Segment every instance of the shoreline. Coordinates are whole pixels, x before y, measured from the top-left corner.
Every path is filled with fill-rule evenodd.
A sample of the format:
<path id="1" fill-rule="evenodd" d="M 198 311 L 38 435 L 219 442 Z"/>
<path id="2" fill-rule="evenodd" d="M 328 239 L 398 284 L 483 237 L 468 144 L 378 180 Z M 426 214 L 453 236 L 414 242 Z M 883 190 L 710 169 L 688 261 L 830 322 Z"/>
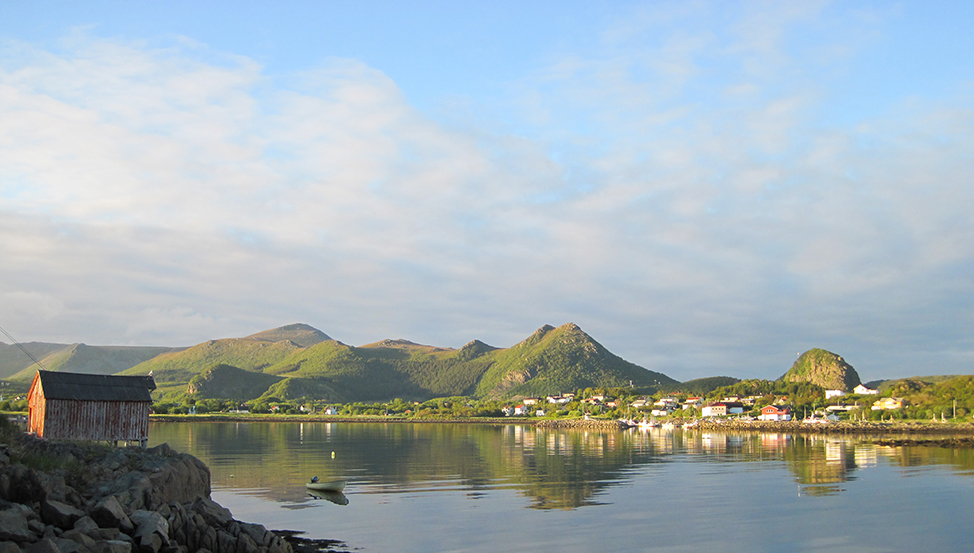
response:
<path id="1" fill-rule="evenodd" d="M 667 421 L 680 428 L 687 423 L 693 423 L 696 430 L 816 434 L 949 434 L 974 435 L 974 422 L 941 422 L 905 421 L 887 422 L 865 421 L 842 421 L 819 424 L 804 423 L 800 421 L 750 421 L 734 419 L 692 420 L 672 419 Z M 502 418 L 424 419 L 370 416 L 351 417 L 331 415 L 239 415 L 227 414 L 207 415 L 151 415 L 150 422 L 170 423 L 187 422 L 284 422 L 377 423 L 524 425 L 546 428 L 615 428 L 624 429 L 629 426 L 616 420 L 602 419 L 562 419 Z"/>

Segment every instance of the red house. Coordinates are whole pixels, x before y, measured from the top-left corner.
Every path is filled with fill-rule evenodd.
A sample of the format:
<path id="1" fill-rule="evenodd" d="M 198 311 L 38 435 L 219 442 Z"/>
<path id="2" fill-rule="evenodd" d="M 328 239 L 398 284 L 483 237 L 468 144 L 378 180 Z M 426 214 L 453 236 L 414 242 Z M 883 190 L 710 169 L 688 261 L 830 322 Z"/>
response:
<path id="1" fill-rule="evenodd" d="M 790 421 L 792 418 L 791 408 L 787 406 L 769 405 L 762 408 L 759 420 L 782 421 Z"/>
<path id="2" fill-rule="evenodd" d="M 145 448 L 148 440 L 148 418 L 151 401 L 150 391 L 155 389 L 155 383 L 151 376 L 118 376 L 42 371 L 37 371 L 28 395 L 28 432 L 43 438 L 119 442 L 137 442 Z"/>

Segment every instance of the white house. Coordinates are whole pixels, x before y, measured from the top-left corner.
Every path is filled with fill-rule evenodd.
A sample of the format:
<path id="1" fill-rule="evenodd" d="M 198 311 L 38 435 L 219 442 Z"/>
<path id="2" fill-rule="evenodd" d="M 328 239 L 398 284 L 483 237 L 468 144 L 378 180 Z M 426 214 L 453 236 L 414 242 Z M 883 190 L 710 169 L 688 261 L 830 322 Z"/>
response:
<path id="1" fill-rule="evenodd" d="M 688 397 L 683 403 L 682 407 L 683 409 L 694 408 L 699 408 L 702 404 L 702 397 Z"/>
<path id="2" fill-rule="evenodd" d="M 716 403 L 709 405 L 702 407 L 702 417 L 710 417 L 725 416 L 728 414 L 727 407 L 724 403 Z"/>
<path id="3" fill-rule="evenodd" d="M 854 388 L 853 393 L 860 395 L 876 395 L 880 392 L 877 390 L 871 389 L 861 384 Z"/>
<path id="4" fill-rule="evenodd" d="M 653 403 L 653 405 L 659 407 L 670 407 L 670 406 L 674 407 L 678 404 L 678 400 L 676 398 L 668 397 L 664 397 Z"/>
<path id="5" fill-rule="evenodd" d="M 842 396 L 846 393 L 842 390 L 835 389 L 831 390 L 825 390 L 825 399 L 827 400 L 832 398 Z"/>

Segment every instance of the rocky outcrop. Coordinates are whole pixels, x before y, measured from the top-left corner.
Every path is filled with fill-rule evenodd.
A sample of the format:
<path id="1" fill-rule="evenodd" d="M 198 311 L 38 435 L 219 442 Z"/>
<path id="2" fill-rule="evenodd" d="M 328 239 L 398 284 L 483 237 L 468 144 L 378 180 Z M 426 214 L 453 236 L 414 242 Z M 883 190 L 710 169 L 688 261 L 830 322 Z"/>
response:
<path id="1" fill-rule="evenodd" d="M 802 354 L 788 371 L 779 379 L 788 382 L 809 382 L 820 386 L 828 390 L 835 389 L 848 392 L 861 383 L 860 377 L 854 368 L 844 360 L 841 356 L 823 349 L 815 348 Z"/>
<path id="2" fill-rule="evenodd" d="M 114 449 L 109 447 L 51 443 L 27 438 L 21 444 L 0 446 L 0 553 L 36 552 L 67 553 L 293 553 L 292 546 L 281 537 L 259 525 L 234 520 L 230 512 L 210 499 L 210 470 L 195 457 L 175 452 L 166 445 L 146 450 L 139 448 Z"/>

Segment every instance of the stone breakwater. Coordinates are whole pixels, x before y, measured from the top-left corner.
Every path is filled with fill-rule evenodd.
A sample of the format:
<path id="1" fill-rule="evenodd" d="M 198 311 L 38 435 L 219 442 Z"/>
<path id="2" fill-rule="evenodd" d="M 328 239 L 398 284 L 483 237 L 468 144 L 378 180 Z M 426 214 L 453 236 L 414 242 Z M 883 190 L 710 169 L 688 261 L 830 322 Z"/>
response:
<path id="1" fill-rule="evenodd" d="M 696 430 L 720 431 L 741 431 L 818 434 L 863 434 L 870 435 L 893 434 L 974 434 L 974 424 L 968 423 L 951 424 L 919 422 L 913 421 L 901 422 L 846 421 L 823 423 L 806 423 L 799 421 L 754 421 L 731 419 L 714 419 L 711 420 L 687 421 Z"/>
<path id="2" fill-rule="evenodd" d="M 537 427 L 546 428 L 565 428 L 616 429 L 629 428 L 628 424 L 616 420 L 594 419 L 540 419 L 533 424 Z"/>
<path id="3" fill-rule="evenodd" d="M 210 499 L 210 473 L 208 467 L 193 456 L 177 453 L 164 444 L 148 450 L 137 448 L 114 449 L 104 446 L 55 443 L 27 438 L 15 445 L 0 445 L 0 553 L 190 553 L 295 553 L 290 543 L 262 526 L 234 520 L 230 512 Z"/>

